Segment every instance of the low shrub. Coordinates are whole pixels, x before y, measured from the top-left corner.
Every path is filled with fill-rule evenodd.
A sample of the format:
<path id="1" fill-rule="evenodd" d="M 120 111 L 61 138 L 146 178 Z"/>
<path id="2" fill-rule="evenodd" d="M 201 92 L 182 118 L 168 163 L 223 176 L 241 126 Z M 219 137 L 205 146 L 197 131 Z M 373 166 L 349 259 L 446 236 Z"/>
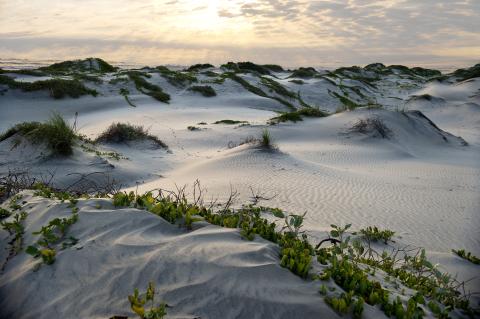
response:
<path id="1" fill-rule="evenodd" d="M 392 231 L 387 229 L 383 230 L 381 230 L 376 226 L 367 226 L 369 227 L 360 230 L 361 235 L 368 241 L 383 241 L 386 245 L 390 239 L 394 236 L 395 232 Z"/>

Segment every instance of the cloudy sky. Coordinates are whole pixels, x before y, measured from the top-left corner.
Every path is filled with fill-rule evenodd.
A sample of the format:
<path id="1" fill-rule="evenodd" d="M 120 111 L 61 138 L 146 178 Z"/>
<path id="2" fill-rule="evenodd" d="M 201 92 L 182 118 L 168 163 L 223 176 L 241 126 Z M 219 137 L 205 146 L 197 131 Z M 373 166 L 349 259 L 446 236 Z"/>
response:
<path id="1" fill-rule="evenodd" d="M 0 58 L 67 59 L 95 56 L 110 60 L 152 65 L 167 64 L 190 64 L 200 62 L 222 63 L 228 61 L 249 60 L 260 63 L 274 63 L 290 66 L 310 65 L 315 66 L 363 64 L 374 62 L 426 65 L 445 64 L 467 65 L 480 62 L 480 0 L 258 0 L 80 0 L 0 0 Z"/>

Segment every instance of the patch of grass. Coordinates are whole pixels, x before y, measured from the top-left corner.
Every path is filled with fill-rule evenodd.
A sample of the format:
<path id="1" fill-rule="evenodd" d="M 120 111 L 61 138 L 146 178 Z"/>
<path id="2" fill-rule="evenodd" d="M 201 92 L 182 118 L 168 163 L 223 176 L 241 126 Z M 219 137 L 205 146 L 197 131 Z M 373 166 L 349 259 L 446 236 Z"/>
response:
<path id="1" fill-rule="evenodd" d="M 213 97 L 217 95 L 214 89 L 210 86 L 193 86 L 188 89 L 189 90 L 195 92 L 201 93 L 203 97 Z"/>
<path id="2" fill-rule="evenodd" d="M 197 72 L 201 70 L 210 68 L 214 68 L 215 67 L 211 64 L 206 63 L 208 64 L 197 64 L 193 65 L 186 69 L 186 71 L 191 72 Z"/>
<path id="3" fill-rule="evenodd" d="M 475 66 L 468 68 L 463 69 L 459 69 L 453 72 L 453 76 L 456 76 L 458 82 L 463 81 L 474 78 L 480 77 L 480 64 L 476 64 Z"/>
<path id="4" fill-rule="evenodd" d="M 121 88 L 119 91 L 119 94 L 123 96 L 124 96 L 125 99 L 128 104 L 133 107 L 135 107 L 137 106 L 133 104 L 130 100 L 128 96 L 130 94 L 129 90 L 125 88 Z"/>
<path id="5" fill-rule="evenodd" d="M 293 79 L 293 80 L 288 81 L 294 83 L 298 85 L 302 85 L 306 83 L 302 80 L 297 79 Z"/>
<path id="6" fill-rule="evenodd" d="M 8 85 L 12 89 L 20 89 L 26 92 L 45 90 L 49 90 L 50 96 L 56 99 L 60 99 L 69 96 L 73 98 L 77 98 L 83 95 L 89 94 L 93 96 L 97 96 L 98 94 L 97 90 L 90 89 L 84 86 L 80 81 L 76 80 L 54 79 L 45 80 L 32 82 L 18 82 L 14 80 L 14 79 L 4 75 L 0 75 L 0 84 Z"/>
<path id="7" fill-rule="evenodd" d="M 303 68 L 305 67 L 301 67 L 293 71 L 293 73 L 288 77 L 293 78 L 302 78 L 306 79 L 311 78 L 317 75 L 319 73 L 312 67 L 311 67 Z"/>
<path id="8" fill-rule="evenodd" d="M 285 122 L 289 121 L 294 122 L 301 121 L 303 120 L 302 116 L 307 117 L 323 117 L 328 116 L 328 114 L 318 109 L 310 107 L 305 107 L 295 111 L 291 112 L 283 113 L 279 116 L 271 119 L 269 121 L 270 124 L 276 124 L 281 122 Z"/>
<path id="9" fill-rule="evenodd" d="M 149 134 L 147 130 L 142 126 L 132 125 L 128 123 L 112 123 L 107 129 L 96 138 L 95 142 L 110 143 L 124 143 L 134 141 L 143 140 L 147 139 L 153 142 L 158 146 L 165 148 L 168 148 L 167 145 L 155 136 Z"/>
<path id="10" fill-rule="evenodd" d="M 358 107 L 361 106 L 345 96 L 343 96 L 335 92 L 332 92 L 333 95 L 338 98 L 345 108 L 349 110 L 353 110 Z"/>
<path id="11" fill-rule="evenodd" d="M 261 83 L 266 86 L 272 91 L 278 94 L 289 98 L 294 99 L 296 98 L 296 94 L 294 92 L 290 91 L 281 85 L 281 84 L 274 80 L 266 77 L 261 77 Z"/>
<path id="12" fill-rule="evenodd" d="M 169 83 L 174 86 L 180 87 L 194 83 L 198 82 L 198 80 L 193 72 L 187 72 L 175 71 L 171 70 L 164 66 L 159 66 L 155 68 L 157 69 L 164 78 L 166 78 Z"/>
<path id="13" fill-rule="evenodd" d="M 96 84 L 102 84 L 103 82 L 102 78 L 101 78 L 98 76 L 85 74 L 83 73 L 77 73 L 73 75 L 73 77 L 74 79 L 86 81 L 95 83 Z"/>
<path id="14" fill-rule="evenodd" d="M 146 75 L 146 73 L 137 71 L 130 71 L 126 73 L 134 83 L 138 91 L 142 93 L 150 96 L 161 102 L 168 103 L 170 100 L 170 95 L 164 92 L 160 87 L 149 82 L 144 77 L 151 77 L 150 75 Z"/>
<path id="15" fill-rule="evenodd" d="M 251 71 L 256 72 L 263 75 L 270 75 L 270 71 L 265 67 L 248 61 L 246 62 L 238 62 L 237 64 L 238 68 L 242 71 Z"/>
<path id="16" fill-rule="evenodd" d="M 105 61 L 99 58 L 86 58 L 88 59 L 81 60 L 65 61 L 53 64 L 49 66 L 39 68 L 39 70 L 50 74 L 63 74 L 68 73 L 74 71 L 86 71 L 93 72 L 106 73 L 115 72 L 118 68 L 114 67 Z"/>
<path id="17" fill-rule="evenodd" d="M 451 251 L 460 257 L 473 263 L 473 264 L 480 265 L 480 258 L 477 257 L 470 252 L 466 252 L 466 251 L 462 249 L 460 250 L 453 250 Z"/>
<path id="18" fill-rule="evenodd" d="M 219 74 L 215 72 L 211 71 L 205 71 L 201 73 L 204 75 L 210 77 L 215 77 L 219 76 Z"/>
<path id="19" fill-rule="evenodd" d="M 237 124 L 241 124 L 248 123 L 248 121 L 241 121 L 237 120 L 223 119 L 225 120 L 220 120 L 213 123 L 214 124 L 226 124 L 230 125 Z"/>
<path id="20" fill-rule="evenodd" d="M 45 143 L 53 155 L 58 155 L 67 156 L 72 154 L 76 136 L 72 126 L 67 123 L 62 116 L 57 113 L 54 113 L 47 122 L 43 123 L 35 122 L 25 122 L 15 125 L 0 136 L 0 142 L 18 133 L 34 143 Z"/>
<path id="21" fill-rule="evenodd" d="M 47 74 L 41 71 L 33 69 L 29 69 L 11 70 L 6 70 L 0 69 L 0 74 L 7 73 L 19 74 L 26 75 L 35 76 L 40 77 L 38 76 L 43 76 L 47 75 Z"/>
<path id="22" fill-rule="evenodd" d="M 264 64 L 266 65 L 262 65 L 262 67 L 274 72 L 284 72 L 284 70 L 280 65 L 270 64 Z"/>

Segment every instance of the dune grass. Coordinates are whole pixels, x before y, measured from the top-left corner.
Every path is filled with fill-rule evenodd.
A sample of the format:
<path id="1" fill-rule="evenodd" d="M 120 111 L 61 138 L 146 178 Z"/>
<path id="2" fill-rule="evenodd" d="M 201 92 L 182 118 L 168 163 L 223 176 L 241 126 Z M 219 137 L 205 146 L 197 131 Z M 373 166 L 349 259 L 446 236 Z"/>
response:
<path id="1" fill-rule="evenodd" d="M 148 78 L 152 76 L 144 72 L 134 71 L 130 71 L 126 73 L 131 80 L 133 81 L 138 91 L 142 93 L 150 96 L 161 102 L 165 103 L 169 103 L 170 99 L 170 95 L 164 92 L 160 87 L 149 82 L 144 78 L 146 77 Z"/>
<path id="2" fill-rule="evenodd" d="M 296 98 L 296 94 L 294 92 L 290 91 L 283 86 L 281 84 L 274 80 L 266 77 L 261 77 L 261 83 L 267 87 L 272 91 L 278 94 L 289 98 L 294 99 Z"/>
<path id="3" fill-rule="evenodd" d="M 249 122 L 247 121 L 234 120 L 228 119 L 223 119 L 225 120 L 220 120 L 213 123 L 214 124 L 225 124 L 229 125 L 238 124 L 244 124 Z"/>
<path id="4" fill-rule="evenodd" d="M 305 78 L 303 79 L 311 78 L 318 74 L 318 73 L 314 68 L 310 67 L 304 68 L 305 67 L 301 67 L 293 71 L 293 73 L 288 77 L 293 78 Z"/>
<path id="5" fill-rule="evenodd" d="M 138 125 L 134 125 L 127 123 L 112 123 L 109 127 L 96 138 L 95 142 L 106 143 L 114 143 L 114 144 L 145 140 L 150 140 L 159 147 L 168 148 L 166 144 L 157 137 L 152 135 L 142 126 Z"/>
<path id="6" fill-rule="evenodd" d="M 282 113 L 282 114 L 269 120 L 270 125 L 271 124 L 276 124 L 289 121 L 294 122 L 303 121 L 303 117 L 324 117 L 328 116 L 328 113 L 312 107 L 305 107 L 298 110 L 291 112 Z"/>
<path id="7" fill-rule="evenodd" d="M 12 89 L 20 89 L 26 92 L 39 91 L 45 90 L 49 91 L 51 97 L 58 99 L 68 96 L 73 98 L 77 98 L 84 95 L 89 95 L 96 96 L 99 94 L 96 90 L 87 88 L 79 81 L 75 79 L 74 80 L 58 79 L 53 79 L 31 82 L 19 82 L 10 77 L 4 75 L 0 75 L 0 84 L 6 85 Z"/>
<path id="8" fill-rule="evenodd" d="M 115 72 L 118 69 L 105 61 L 99 58 L 86 58 L 88 59 L 81 60 L 65 61 L 53 64 L 49 66 L 40 68 L 37 70 L 51 74 L 64 74 L 69 73 L 73 71 L 79 71 L 86 72 L 84 71 L 103 73 Z"/>
<path id="9" fill-rule="evenodd" d="M 203 64 L 195 64 L 186 69 L 186 71 L 191 72 L 197 72 L 202 70 L 204 69 L 213 68 L 215 67 L 211 64 L 207 63 Z"/>
<path id="10" fill-rule="evenodd" d="M 8 130 L 0 136 L 0 141 L 3 141 L 12 136 L 19 134 L 26 138 L 33 143 L 45 143 L 53 155 L 67 156 L 73 154 L 73 146 L 77 136 L 72 126 L 58 113 L 53 113 L 49 120 L 45 123 L 33 122 L 25 122 L 17 124 Z"/>
<path id="11" fill-rule="evenodd" d="M 202 94 L 202 96 L 207 97 L 213 97 L 217 95 L 214 89 L 210 86 L 193 86 L 188 89 L 188 90 L 193 92 L 197 92 Z"/>
<path id="12" fill-rule="evenodd" d="M 275 147 L 273 143 L 272 137 L 271 134 L 267 128 L 263 129 L 260 141 L 260 144 L 263 148 L 272 149 Z"/>

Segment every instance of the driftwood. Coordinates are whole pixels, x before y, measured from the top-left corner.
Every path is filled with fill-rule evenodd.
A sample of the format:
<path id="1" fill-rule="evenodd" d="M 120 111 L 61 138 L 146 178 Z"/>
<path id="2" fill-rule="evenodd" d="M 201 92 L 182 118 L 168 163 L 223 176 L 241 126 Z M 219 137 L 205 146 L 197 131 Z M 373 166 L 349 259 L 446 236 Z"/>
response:
<path id="1" fill-rule="evenodd" d="M 316 250 L 319 249 L 322 244 L 326 242 L 330 242 L 335 245 L 338 243 L 341 243 L 341 241 L 337 239 L 333 238 L 326 238 L 328 239 L 324 239 L 319 242 L 315 248 Z"/>

